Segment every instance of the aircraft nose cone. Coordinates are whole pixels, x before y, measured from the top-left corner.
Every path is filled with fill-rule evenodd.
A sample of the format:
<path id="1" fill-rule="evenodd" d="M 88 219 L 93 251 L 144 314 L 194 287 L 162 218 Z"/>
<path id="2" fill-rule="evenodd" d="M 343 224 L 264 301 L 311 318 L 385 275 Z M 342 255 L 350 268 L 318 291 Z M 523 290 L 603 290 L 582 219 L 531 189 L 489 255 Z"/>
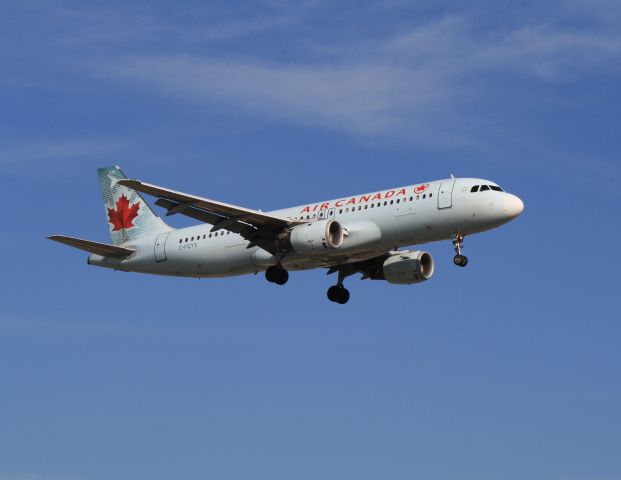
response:
<path id="1" fill-rule="evenodd" d="M 522 200 L 518 197 L 511 194 L 507 194 L 503 201 L 503 208 L 506 215 L 511 219 L 515 218 L 523 212 L 524 208 L 524 204 Z"/>

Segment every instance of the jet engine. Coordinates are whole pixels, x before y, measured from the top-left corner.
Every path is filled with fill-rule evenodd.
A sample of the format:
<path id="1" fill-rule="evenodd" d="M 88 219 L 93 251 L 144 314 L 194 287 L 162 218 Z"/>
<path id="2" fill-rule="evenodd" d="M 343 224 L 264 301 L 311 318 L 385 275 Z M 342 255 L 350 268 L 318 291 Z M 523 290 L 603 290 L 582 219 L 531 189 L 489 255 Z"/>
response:
<path id="1" fill-rule="evenodd" d="M 382 268 L 384 279 L 390 283 L 395 284 L 412 284 L 421 282 L 430 278 L 434 272 L 434 262 L 433 258 L 429 253 L 420 251 L 404 251 L 396 252 L 384 261 Z"/>
<path id="2" fill-rule="evenodd" d="M 344 236 L 343 228 L 340 223 L 334 220 L 322 220 L 320 221 L 312 222 L 302 225 L 293 228 L 290 234 L 289 241 L 292 247 L 297 253 L 306 254 L 320 254 L 332 249 L 337 249 L 342 245 Z"/>

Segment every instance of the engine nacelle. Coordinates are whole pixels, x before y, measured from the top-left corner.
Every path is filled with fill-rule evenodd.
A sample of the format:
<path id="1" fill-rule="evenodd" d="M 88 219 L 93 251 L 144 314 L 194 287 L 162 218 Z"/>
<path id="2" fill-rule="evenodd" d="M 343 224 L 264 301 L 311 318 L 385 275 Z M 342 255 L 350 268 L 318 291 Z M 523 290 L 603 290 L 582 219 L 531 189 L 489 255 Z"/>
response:
<path id="1" fill-rule="evenodd" d="M 291 232 L 289 240 L 292 248 L 298 253 L 305 254 L 320 254 L 332 249 L 337 249 L 342 245 L 344 235 L 342 227 L 339 222 L 332 220 L 323 220 L 312 222 L 294 227 Z"/>
<path id="2" fill-rule="evenodd" d="M 390 283 L 395 284 L 412 284 L 421 282 L 427 280 L 433 275 L 435 266 L 433 258 L 429 253 L 420 251 L 404 251 L 393 254 L 385 261 L 382 268 L 384 279 Z"/>
<path id="3" fill-rule="evenodd" d="M 363 220 L 343 224 L 345 238 L 341 247 L 341 250 L 349 251 L 354 250 L 362 251 L 366 249 L 370 249 L 377 245 L 382 240 L 381 231 L 377 224 L 371 221 Z"/>

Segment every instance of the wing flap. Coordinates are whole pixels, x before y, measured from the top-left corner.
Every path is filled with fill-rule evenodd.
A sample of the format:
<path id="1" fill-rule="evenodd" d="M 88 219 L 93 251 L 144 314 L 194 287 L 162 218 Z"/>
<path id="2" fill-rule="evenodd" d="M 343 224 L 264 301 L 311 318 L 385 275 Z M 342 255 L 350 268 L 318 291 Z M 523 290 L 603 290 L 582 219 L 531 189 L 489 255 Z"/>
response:
<path id="1" fill-rule="evenodd" d="M 179 209 L 180 214 L 185 208 L 192 207 L 227 219 L 232 218 L 239 222 L 246 222 L 257 227 L 266 227 L 275 228 L 287 226 L 298 222 L 268 214 L 259 211 L 245 208 L 180 192 L 150 184 L 137 180 L 122 180 L 117 183 L 141 192 L 146 193 L 158 198 L 168 200 L 185 206 Z"/>
<path id="2" fill-rule="evenodd" d="M 158 199 L 155 203 L 159 206 L 168 210 L 215 226 L 212 231 L 222 228 L 238 234 L 250 242 L 249 247 L 256 245 L 273 254 L 277 253 L 276 243 L 271 229 L 265 230 L 266 229 L 257 228 L 251 224 L 238 221 L 231 218 L 223 217 L 192 207 L 187 206 L 182 209 L 177 208 L 180 204 L 163 199 Z"/>
<path id="3" fill-rule="evenodd" d="M 123 258 L 127 257 L 133 253 L 135 249 L 126 248 L 72 237 L 60 235 L 53 235 L 46 238 L 54 241 L 95 254 L 107 257 Z"/>
<path id="4" fill-rule="evenodd" d="M 306 222 L 287 218 L 283 218 L 262 212 L 179 192 L 143 182 L 138 180 L 121 180 L 117 183 L 158 198 L 155 204 L 167 209 L 167 215 L 181 214 L 198 220 L 213 225 L 212 232 L 224 229 L 237 233 L 250 242 L 248 248 L 256 245 L 273 254 L 278 251 L 278 241 L 284 229 Z"/>

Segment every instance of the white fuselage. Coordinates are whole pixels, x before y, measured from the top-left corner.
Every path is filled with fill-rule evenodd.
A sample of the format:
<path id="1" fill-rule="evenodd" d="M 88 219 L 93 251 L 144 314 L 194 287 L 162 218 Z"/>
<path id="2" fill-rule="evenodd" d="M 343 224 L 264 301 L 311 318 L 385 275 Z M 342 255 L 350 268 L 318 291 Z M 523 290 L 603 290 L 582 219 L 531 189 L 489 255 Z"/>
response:
<path id="1" fill-rule="evenodd" d="M 473 185 L 497 185 L 489 180 L 460 178 L 443 180 L 346 197 L 269 212 L 277 217 L 314 222 L 324 219 L 333 219 L 339 222 L 347 233 L 342 246 L 316 255 L 300 254 L 291 249 L 279 259 L 256 245 L 248 249 L 249 242 L 239 235 L 225 230 L 211 231 L 213 226 L 206 224 L 168 231 L 123 245 L 136 250 L 130 257 L 121 260 L 92 255 L 88 258 L 90 264 L 122 270 L 163 275 L 199 277 L 218 277 L 256 273 L 279 263 L 288 270 L 299 270 L 338 265 L 370 259 L 401 247 L 448 239 L 457 234 L 467 235 L 495 228 L 513 219 L 522 211 L 523 205 L 519 198 L 506 192 L 490 190 L 471 192 Z"/>

